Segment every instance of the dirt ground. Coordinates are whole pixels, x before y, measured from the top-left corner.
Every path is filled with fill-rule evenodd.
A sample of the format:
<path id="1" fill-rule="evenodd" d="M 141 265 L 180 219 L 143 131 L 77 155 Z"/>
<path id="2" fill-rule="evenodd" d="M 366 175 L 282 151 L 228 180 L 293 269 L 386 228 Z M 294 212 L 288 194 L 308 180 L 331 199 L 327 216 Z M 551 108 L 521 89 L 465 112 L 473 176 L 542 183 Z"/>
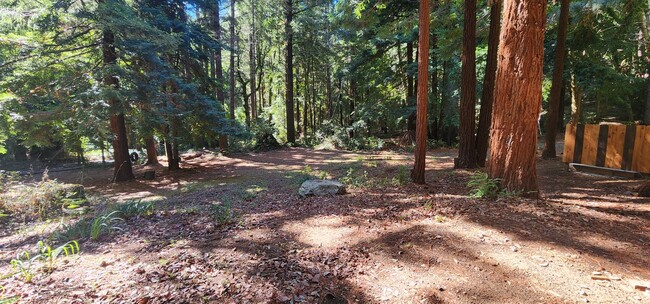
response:
<path id="1" fill-rule="evenodd" d="M 23 303 L 487 303 L 650 303 L 650 293 L 633 289 L 636 282 L 650 283 L 650 200 L 633 196 L 639 182 L 570 172 L 560 161 L 539 160 L 538 171 L 543 200 L 503 197 L 496 199 L 473 199 L 468 196 L 467 181 L 472 172 L 452 169 L 456 150 L 435 150 L 427 160 L 426 185 L 379 183 L 382 179 L 389 180 L 413 164 L 412 154 L 395 152 L 357 153 L 289 148 L 265 153 L 223 156 L 206 153 L 185 154 L 181 172 L 172 174 L 157 166 L 157 180 L 110 185 L 111 168 L 97 167 L 80 171 L 52 172 L 49 176 L 66 182 L 82 182 L 89 192 L 121 201 L 139 199 L 155 201 L 155 212 L 151 216 L 132 219 L 124 224 L 124 231 L 97 241 L 83 241 L 80 255 L 64 258 L 51 275 L 39 275 L 29 285 L 18 278 L 0 279 L 0 296 L 18 296 Z M 341 178 L 352 168 L 358 176 L 368 175 L 368 187 L 348 189 L 348 195 L 300 198 L 296 193 L 308 165 L 314 175 Z M 23 249 L 32 249 L 37 240 L 60 224 L 46 223 L 24 227 L 6 227 L 0 233 L 0 273 L 10 272 L 8 261 Z M 209 214 L 211 204 L 231 203 L 238 216 L 233 224 L 219 225 Z M 605 280 L 592 280 L 592 273 L 599 272 Z M 138 177 L 148 168 L 136 167 Z"/>

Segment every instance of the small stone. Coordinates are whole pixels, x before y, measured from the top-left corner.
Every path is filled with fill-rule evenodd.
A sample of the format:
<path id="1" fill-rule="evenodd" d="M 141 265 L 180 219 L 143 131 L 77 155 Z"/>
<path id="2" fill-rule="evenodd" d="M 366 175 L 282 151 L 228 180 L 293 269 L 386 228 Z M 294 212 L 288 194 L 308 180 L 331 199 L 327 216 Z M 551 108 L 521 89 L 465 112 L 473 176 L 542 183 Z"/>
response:
<path id="1" fill-rule="evenodd" d="M 510 246 L 511 251 L 516 252 L 518 251 L 518 248 L 515 246 Z"/>
<path id="2" fill-rule="evenodd" d="M 548 267 L 549 265 L 549 263 L 547 262 L 543 262 L 545 263 L 541 263 L 540 266 L 543 267 Z"/>
<path id="3" fill-rule="evenodd" d="M 308 196 L 323 196 L 339 194 L 346 194 L 346 187 L 341 183 L 337 181 L 331 180 L 308 180 L 303 182 L 299 190 L 299 195 L 303 197 Z"/>

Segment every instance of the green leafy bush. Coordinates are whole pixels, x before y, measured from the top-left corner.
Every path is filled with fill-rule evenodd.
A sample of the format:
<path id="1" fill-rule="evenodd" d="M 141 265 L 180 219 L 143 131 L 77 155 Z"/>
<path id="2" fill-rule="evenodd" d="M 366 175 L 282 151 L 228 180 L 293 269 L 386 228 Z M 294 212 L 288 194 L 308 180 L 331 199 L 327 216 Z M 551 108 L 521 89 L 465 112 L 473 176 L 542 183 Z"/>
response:
<path id="1" fill-rule="evenodd" d="M 392 179 L 392 184 L 396 186 L 399 186 L 404 185 L 410 182 L 410 171 L 409 167 L 405 166 L 399 166 L 397 172 L 397 173 Z"/>
<path id="2" fill-rule="evenodd" d="M 147 216 L 153 213 L 153 202 L 143 202 L 140 200 L 131 200 L 124 203 L 120 204 L 114 206 L 112 210 L 118 212 L 122 218 L 127 219 L 137 216 Z"/>
<path id="3" fill-rule="evenodd" d="M 212 204 L 210 212 L 212 217 L 216 220 L 219 225 L 227 225 L 236 222 L 237 215 L 233 210 L 231 201 L 225 201 L 220 204 Z"/>

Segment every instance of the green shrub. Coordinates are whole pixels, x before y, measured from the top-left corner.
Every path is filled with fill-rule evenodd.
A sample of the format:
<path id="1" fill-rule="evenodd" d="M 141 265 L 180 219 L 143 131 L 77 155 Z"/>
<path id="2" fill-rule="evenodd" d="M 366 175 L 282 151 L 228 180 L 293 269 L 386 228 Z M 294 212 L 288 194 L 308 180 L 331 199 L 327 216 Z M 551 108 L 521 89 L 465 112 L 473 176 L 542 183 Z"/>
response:
<path id="1" fill-rule="evenodd" d="M 114 231 L 123 230 L 116 224 L 125 220 L 117 215 L 121 213 L 118 211 L 112 211 L 112 212 L 98 216 L 92 221 L 90 229 L 90 238 L 95 241 L 105 233 L 112 234 Z"/>
<path id="2" fill-rule="evenodd" d="M 212 217 L 216 220 L 219 225 L 226 225 L 231 224 L 235 222 L 237 217 L 234 211 L 233 211 L 231 202 L 225 201 L 220 204 L 212 204 L 210 212 Z"/>
<path id="3" fill-rule="evenodd" d="M 405 166 L 399 166 L 397 172 L 397 173 L 392 179 L 392 184 L 396 186 L 399 186 L 404 185 L 410 182 L 410 171 L 409 167 Z"/>
<path id="4" fill-rule="evenodd" d="M 492 198 L 496 197 L 500 195 L 500 190 L 499 179 L 493 179 L 489 178 L 488 174 L 484 172 L 476 172 L 470 179 L 467 185 L 470 189 L 470 197 L 475 198 Z"/>
<path id="5" fill-rule="evenodd" d="M 118 223 L 123 222 L 123 218 L 119 217 L 120 211 L 113 211 L 111 212 L 99 215 L 93 218 L 87 218 L 81 219 L 70 225 L 65 224 L 57 231 L 52 234 L 52 239 L 63 242 L 74 240 L 81 240 L 90 238 L 92 240 L 96 240 L 105 234 L 112 234 L 113 232 L 123 230 L 118 225 Z"/>
<path id="6" fill-rule="evenodd" d="M 116 205 L 111 209 L 114 211 L 119 212 L 122 218 L 127 219 L 137 216 L 147 216 L 153 213 L 153 202 L 143 202 L 140 200 L 131 200 L 124 203 Z"/>
<path id="7" fill-rule="evenodd" d="M 339 179 L 344 184 L 354 188 L 362 188 L 370 186 L 370 179 L 368 175 L 368 172 L 364 170 L 362 173 L 358 173 L 354 168 L 349 168 L 344 176 Z"/>

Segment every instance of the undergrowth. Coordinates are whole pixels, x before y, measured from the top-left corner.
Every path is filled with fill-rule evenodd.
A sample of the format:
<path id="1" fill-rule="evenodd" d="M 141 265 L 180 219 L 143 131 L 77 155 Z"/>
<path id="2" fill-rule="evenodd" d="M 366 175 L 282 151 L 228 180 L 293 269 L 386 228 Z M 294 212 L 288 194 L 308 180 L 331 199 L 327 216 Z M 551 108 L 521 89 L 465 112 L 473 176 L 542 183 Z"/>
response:
<path id="1" fill-rule="evenodd" d="M 53 248 L 44 241 L 39 241 L 37 244 L 37 248 L 35 253 L 31 254 L 27 251 L 21 252 L 16 258 L 11 260 L 10 263 L 15 272 L 8 275 L 11 276 L 20 276 L 26 283 L 30 283 L 36 275 L 38 271 L 42 271 L 46 273 L 51 273 L 54 269 L 55 261 L 63 254 L 67 256 L 80 253 L 79 243 L 76 241 L 70 241 L 60 246 Z"/>

